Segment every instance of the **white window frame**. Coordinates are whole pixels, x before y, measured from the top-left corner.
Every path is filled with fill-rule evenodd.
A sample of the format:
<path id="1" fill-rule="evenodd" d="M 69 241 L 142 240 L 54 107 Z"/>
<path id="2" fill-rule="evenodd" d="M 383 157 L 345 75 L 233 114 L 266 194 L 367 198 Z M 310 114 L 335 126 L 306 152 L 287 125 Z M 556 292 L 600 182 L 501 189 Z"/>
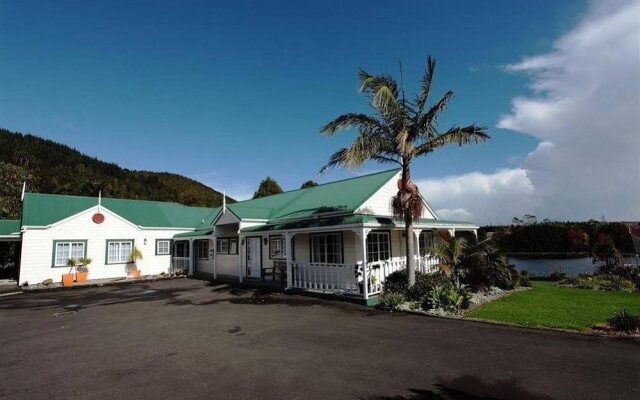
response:
<path id="1" fill-rule="evenodd" d="M 228 248 L 229 254 L 233 254 L 237 255 L 238 253 L 238 239 L 236 238 L 230 238 L 229 240 L 229 244 Z"/>
<path id="2" fill-rule="evenodd" d="M 219 238 L 218 237 L 216 247 L 217 245 L 217 254 L 229 254 L 229 239 L 227 238 Z"/>
<path id="3" fill-rule="evenodd" d="M 106 264 L 108 265 L 123 264 L 128 264 L 131 260 L 131 253 L 134 248 L 134 240 L 107 240 L 106 259 Z M 111 254 L 110 249 L 111 245 L 118 245 L 117 254 L 117 260 L 111 260 Z M 123 252 L 123 244 L 130 244 L 130 248 L 128 252 Z"/>
<path id="4" fill-rule="evenodd" d="M 344 264 L 343 237 L 342 232 L 328 232 L 326 233 L 310 234 L 310 259 L 312 263 L 333 264 Z M 330 253 L 328 250 L 329 238 L 334 241 L 333 245 L 336 251 Z M 333 258 L 332 262 L 328 261 Z"/>
<path id="5" fill-rule="evenodd" d="M 198 260 L 208 260 L 209 258 L 209 240 L 199 240 L 197 243 L 197 252 Z"/>
<path id="6" fill-rule="evenodd" d="M 171 253 L 171 240 L 169 239 L 159 239 L 157 240 L 156 241 L 156 255 L 170 255 Z M 161 242 L 162 244 L 166 243 L 166 252 L 161 252 L 159 247 L 160 247 Z"/>
<path id="7" fill-rule="evenodd" d="M 367 262 L 385 261 L 391 258 L 391 234 L 387 231 L 371 231 L 367 237 Z M 381 238 L 386 236 L 386 242 L 387 248 L 385 249 L 383 248 Z"/>
<path id="8" fill-rule="evenodd" d="M 269 259 L 286 259 L 286 248 L 285 243 L 284 236 L 280 235 L 269 236 Z"/>
<path id="9" fill-rule="evenodd" d="M 67 261 L 71 258 L 77 259 L 81 257 L 86 257 L 86 241 L 78 240 L 64 241 L 59 241 L 55 240 L 54 244 L 53 267 L 67 267 Z M 63 248 L 66 244 L 68 247 L 67 254 L 63 257 L 61 263 L 58 262 L 59 258 L 60 244 Z M 74 258 L 73 249 L 74 245 L 76 246 L 81 245 L 82 251 L 82 255 L 75 254 Z"/>

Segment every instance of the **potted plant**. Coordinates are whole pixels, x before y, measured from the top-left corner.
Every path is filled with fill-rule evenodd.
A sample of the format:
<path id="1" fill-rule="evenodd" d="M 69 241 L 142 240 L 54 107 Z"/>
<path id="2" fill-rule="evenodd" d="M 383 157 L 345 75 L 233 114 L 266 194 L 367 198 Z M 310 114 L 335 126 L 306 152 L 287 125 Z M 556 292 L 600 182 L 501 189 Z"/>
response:
<path id="1" fill-rule="evenodd" d="M 86 281 L 87 280 L 88 272 L 88 266 L 92 261 L 93 260 L 87 257 L 82 257 L 78 259 L 78 264 L 76 268 L 76 282 L 81 283 Z"/>
<path id="2" fill-rule="evenodd" d="M 71 268 L 67 274 L 62 274 L 62 283 L 63 287 L 69 287 L 73 285 L 74 281 L 74 276 L 73 271 L 77 264 L 76 260 L 72 258 L 71 258 L 67 260 L 66 265 Z"/>
<path id="3" fill-rule="evenodd" d="M 130 263 L 127 264 L 127 275 L 132 278 L 136 278 L 140 276 L 140 272 L 137 268 L 137 261 L 143 258 L 142 252 L 136 247 L 134 247 L 130 255 Z"/>

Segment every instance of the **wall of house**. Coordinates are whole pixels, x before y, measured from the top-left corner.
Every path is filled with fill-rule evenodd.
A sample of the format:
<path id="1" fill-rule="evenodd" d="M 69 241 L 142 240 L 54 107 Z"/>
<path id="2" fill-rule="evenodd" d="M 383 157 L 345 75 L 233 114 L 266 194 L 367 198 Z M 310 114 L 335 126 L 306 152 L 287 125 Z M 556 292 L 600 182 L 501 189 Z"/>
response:
<path id="1" fill-rule="evenodd" d="M 240 261 L 239 254 L 216 254 L 216 264 L 217 274 L 226 275 L 238 276 L 239 264 Z M 238 238 L 238 223 L 230 223 L 232 224 L 216 225 L 216 237 L 225 238 Z M 238 253 L 241 253 L 240 243 L 238 243 Z"/>
<path id="2" fill-rule="evenodd" d="M 357 211 L 357 213 L 388 216 L 392 215 L 391 206 L 391 200 L 398 193 L 397 181 L 400 177 L 400 171 L 396 176 L 383 185 L 379 190 L 363 203 L 363 204 Z M 435 215 L 432 214 L 426 206 L 425 206 L 423 210 L 422 218 L 435 219 Z"/>
<path id="3" fill-rule="evenodd" d="M 69 272 L 69 267 L 52 267 L 54 254 L 54 240 L 87 240 L 86 250 L 87 256 L 93 260 L 89 267 L 89 279 L 113 278 L 126 276 L 126 264 L 106 264 L 106 241 L 117 239 L 133 239 L 135 247 L 142 251 L 143 259 L 138 261 L 138 267 L 142 275 L 155 274 L 169 271 L 171 255 L 155 255 L 156 239 L 171 239 L 174 235 L 186 231 L 177 229 L 165 230 L 159 229 L 147 230 L 136 227 L 107 210 L 103 207 L 101 211 L 105 216 L 104 222 L 96 225 L 92 220 L 92 215 L 97 211 L 95 207 L 46 229 L 27 229 L 23 235 L 19 283 L 37 284 L 47 279 L 51 279 L 55 282 L 61 282 L 61 275 Z"/>

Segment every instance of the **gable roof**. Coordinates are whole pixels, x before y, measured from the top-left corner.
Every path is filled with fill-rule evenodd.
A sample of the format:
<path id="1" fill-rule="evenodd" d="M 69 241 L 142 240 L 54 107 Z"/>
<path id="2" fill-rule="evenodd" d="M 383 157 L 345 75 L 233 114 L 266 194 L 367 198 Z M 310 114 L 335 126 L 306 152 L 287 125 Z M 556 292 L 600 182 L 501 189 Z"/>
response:
<path id="1" fill-rule="evenodd" d="M 108 198 L 102 198 L 101 205 L 125 219 L 136 225 L 146 227 L 162 227 L 193 228 L 208 220 L 210 224 L 213 219 L 212 214 L 214 209 L 201 207 L 191 207 L 172 202 L 165 202 Z M 94 197 L 26 193 L 24 198 L 22 222 L 22 226 L 47 226 L 98 205 L 98 198 Z"/>
<path id="2" fill-rule="evenodd" d="M 20 232 L 20 220 L 0 220 L 0 236 L 18 235 Z"/>
<path id="3" fill-rule="evenodd" d="M 301 218 L 333 212 L 353 212 L 363 203 L 398 173 L 399 168 L 381 172 L 323 184 L 313 187 L 295 190 L 261 198 L 243 201 L 227 205 L 228 209 L 241 219 L 274 220 L 279 220 L 295 218 Z"/>

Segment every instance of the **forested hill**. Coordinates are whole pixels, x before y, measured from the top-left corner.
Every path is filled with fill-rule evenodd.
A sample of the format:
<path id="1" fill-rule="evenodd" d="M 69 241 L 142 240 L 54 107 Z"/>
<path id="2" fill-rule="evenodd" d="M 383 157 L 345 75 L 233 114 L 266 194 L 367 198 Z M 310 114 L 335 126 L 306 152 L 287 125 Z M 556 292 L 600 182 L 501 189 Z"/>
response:
<path id="1" fill-rule="evenodd" d="M 25 135 L 0 128 L 0 218 L 18 218 L 20 211 L 19 199 L 23 182 L 27 181 L 28 191 L 45 193 L 96 196 L 101 189 L 104 197 L 123 198 L 178 202 L 186 205 L 214 207 L 222 204 L 222 194 L 199 182 L 180 175 L 163 172 L 133 171 L 86 155 L 66 145 L 32 135 Z M 235 201 L 227 197 L 228 202 Z"/>

